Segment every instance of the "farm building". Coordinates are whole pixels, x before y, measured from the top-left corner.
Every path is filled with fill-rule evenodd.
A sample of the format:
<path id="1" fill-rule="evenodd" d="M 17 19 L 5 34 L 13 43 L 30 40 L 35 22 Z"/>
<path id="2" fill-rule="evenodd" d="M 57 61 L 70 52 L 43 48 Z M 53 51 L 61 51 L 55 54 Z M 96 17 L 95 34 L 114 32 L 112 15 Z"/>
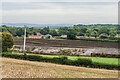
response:
<path id="1" fill-rule="evenodd" d="M 62 35 L 59 37 L 63 38 L 67 38 L 67 35 Z"/>
<path id="2" fill-rule="evenodd" d="M 33 39 L 45 39 L 49 38 L 52 39 L 52 35 L 49 34 L 43 35 L 41 33 L 37 33 L 37 35 L 33 35 L 33 34 L 28 36 L 28 38 Z"/>

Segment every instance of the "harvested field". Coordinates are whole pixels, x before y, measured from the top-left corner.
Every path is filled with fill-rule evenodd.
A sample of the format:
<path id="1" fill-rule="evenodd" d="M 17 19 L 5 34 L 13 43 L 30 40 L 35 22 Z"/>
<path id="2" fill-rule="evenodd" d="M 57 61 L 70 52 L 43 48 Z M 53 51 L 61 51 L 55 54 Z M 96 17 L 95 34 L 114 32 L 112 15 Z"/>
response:
<path id="1" fill-rule="evenodd" d="M 112 42 L 104 42 L 90 41 L 75 40 L 47 40 L 33 39 L 27 39 L 26 44 L 26 45 L 31 46 L 40 46 L 55 47 L 73 47 L 78 48 L 76 47 L 81 48 L 82 48 L 91 47 L 89 48 L 93 47 L 97 47 L 112 48 L 118 48 L 118 43 Z M 23 39 L 14 38 L 15 44 L 16 45 L 23 45 Z"/>
<path id="2" fill-rule="evenodd" d="M 118 76 L 118 72 L 117 70 L 113 70 L 97 69 L 89 68 L 81 67 L 69 66 L 65 65 L 61 65 L 49 63 L 35 62 L 31 61 L 27 61 L 15 59 L 7 58 L 2 58 L 2 77 L 5 78 L 117 78 Z"/>

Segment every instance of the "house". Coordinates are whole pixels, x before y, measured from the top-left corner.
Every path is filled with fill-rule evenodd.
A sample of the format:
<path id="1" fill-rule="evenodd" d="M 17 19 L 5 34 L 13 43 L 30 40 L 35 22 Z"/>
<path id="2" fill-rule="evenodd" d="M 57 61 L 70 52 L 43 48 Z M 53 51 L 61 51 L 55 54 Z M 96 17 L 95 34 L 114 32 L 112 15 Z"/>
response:
<path id="1" fill-rule="evenodd" d="M 62 35 L 59 37 L 63 38 L 67 38 L 67 35 Z"/>
<path id="2" fill-rule="evenodd" d="M 44 39 L 50 38 L 51 39 L 52 39 L 52 35 L 48 34 L 47 35 L 43 35 Z"/>
<path id="3" fill-rule="evenodd" d="M 28 38 L 33 39 L 42 39 L 42 36 L 28 36 Z"/>
<path id="4" fill-rule="evenodd" d="M 43 35 L 41 33 L 37 33 L 37 35 L 29 35 L 28 38 L 33 39 L 45 39 L 49 38 L 52 39 L 52 35 L 49 34 Z"/>

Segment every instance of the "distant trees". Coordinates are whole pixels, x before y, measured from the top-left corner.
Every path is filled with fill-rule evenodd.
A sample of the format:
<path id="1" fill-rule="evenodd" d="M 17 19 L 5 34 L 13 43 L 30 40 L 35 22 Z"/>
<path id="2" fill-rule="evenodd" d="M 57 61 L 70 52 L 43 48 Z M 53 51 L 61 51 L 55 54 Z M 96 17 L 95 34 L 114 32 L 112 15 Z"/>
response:
<path id="1" fill-rule="evenodd" d="M 59 35 L 67 35 L 69 27 L 59 27 L 58 30 Z"/>
<path id="2" fill-rule="evenodd" d="M 92 33 L 92 30 L 90 29 L 89 28 L 86 32 L 86 36 L 90 37 Z"/>
<path id="3" fill-rule="evenodd" d="M 55 36 L 59 36 L 58 32 L 55 30 L 50 30 L 50 35 Z"/>
<path id="4" fill-rule="evenodd" d="M 101 33 L 99 37 L 102 39 L 104 39 L 108 38 L 108 34 L 104 33 L 102 33 L 102 35 Z"/>
<path id="5" fill-rule="evenodd" d="M 71 39 L 72 40 L 76 39 L 76 34 L 75 30 L 74 30 L 71 28 L 70 28 L 67 33 L 67 39 Z"/>
<path id="6" fill-rule="evenodd" d="M 99 34 L 99 35 L 103 33 L 105 33 L 109 35 L 110 29 L 109 28 L 105 26 L 106 27 L 101 27 L 98 32 Z"/>
<path id="7" fill-rule="evenodd" d="M 114 38 L 118 36 L 116 35 L 120 35 L 120 27 L 119 29 L 118 25 L 104 24 L 98 24 L 90 25 L 86 25 L 78 24 L 80 25 L 75 25 L 72 27 L 58 27 L 57 29 L 53 29 L 48 26 L 43 28 L 39 28 L 33 27 L 29 28 L 28 26 L 27 31 L 27 36 L 32 34 L 37 35 L 35 34 L 40 33 L 44 35 L 49 34 L 53 35 L 51 36 L 56 36 L 67 35 L 68 37 L 68 39 L 75 39 L 75 36 L 85 36 L 83 37 L 87 36 L 91 38 L 92 37 L 99 38 L 103 38 L 101 39 L 105 38 L 112 39 L 110 38 L 114 39 Z M 20 37 L 24 35 L 24 27 L 8 27 L 5 25 L 3 25 L 2 28 L 2 32 L 7 32 L 11 33 L 15 38 L 16 36 Z"/>
<path id="8" fill-rule="evenodd" d="M 93 31 L 93 35 L 96 39 L 98 36 L 98 32 L 97 31 Z"/>

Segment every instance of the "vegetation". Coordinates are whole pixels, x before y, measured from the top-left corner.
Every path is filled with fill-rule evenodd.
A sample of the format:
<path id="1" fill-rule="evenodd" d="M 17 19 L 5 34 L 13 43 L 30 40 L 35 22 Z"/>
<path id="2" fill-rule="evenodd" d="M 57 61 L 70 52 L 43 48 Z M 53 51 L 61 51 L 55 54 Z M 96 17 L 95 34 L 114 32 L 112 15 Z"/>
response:
<path id="1" fill-rule="evenodd" d="M 4 52 L 8 51 L 8 48 L 12 48 L 13 44 L 14 44 L 13 39 L 13 37 L 10 33 L 6 32 L 2 32 L 2 52 Z"/>
<path id="2" fill-rule="evenodd" d="M 103 53 L 91 53 L 91 56 L 94 57 L 101 57 L 114 58 L 120 58 L 120 54 L 106 54 L 102 52 Z"/>
<path id="3" fill-rule="evenodd" d="M 3 53 L 2 56 L 5 57 L 9 57 L 19 59 L 21 59 L 33 61 L 37 61 L 48 62 L 60 64 L 70 65 L 77 66 L 91 67 L 95 68 L 99 68 L 112 69 L 118 69 L 118 71 L 120 66 L 117 64 L 102 63 L 90 61 L 92 60 L 88 58 L 79 58 L 74 60 L 68 59 L 69 58 L 64 56 L 60 57 L 45 57 L 35 54 L 27 54 L 25 57 L 23 54 L 13 53 Z"/>
<path id="4" fill-rule="evenodd" d="M 79 45 L 80 41 L 77 41 L 78 40 L 84 40 L 88 41 L 92 40 L 93 41 L 114 42 L 119 42 L 120 29 L 118 29 L 118 25 L 107 25 L 109 24 L 102 25 L 99 24 L 95 25 L 75 25 L 72 27 L 60 27 L 56 29 L 51 29 L 48 27 L 42 28 L 44 29 L 34 28 L 36 27 L 28 28 L 27 26 L 27 36 L 32 34 L 37 35 L 35 34 L 40 33 L 44 35 L 47 34 L 51 34 L 52 36 L 56 36 L 67 35 L 67 38 L 65 39 L 69 39 L 71 40 L 63 40 L 62 43 L 58 43 L 57 42 L 57 40 L 55 40 L 54 39 L 54 44 L 51 43 L 53 42 L 49 40 L 47 42 L 49 41 L 49 43 L 48 45 L 45 41 L 44 43 L 48 46 L 52 44 L 54 46 L 57 44 L 55 43 L 59 44 L 56 46 L 60 45 L 64 46 L 69 44 L 69 46 L 75 46 L 77 47 L 84 46 L 86 45 L 91 47 L 92 44 L 93 47 L 92 41 L 91 43 L 90 41 L 91 45 L 87 42 L 86 43 L 80 42 L 83 43 Z M 8 27 L 4 25 L 0 27 L 2 27 L 2 48 L 3 52 L 2 56 L 4 57 L 8 57 L 12 58 L 28 60 L 33 61 L 37 61 L 48 62 L 67 65 L 79 66 L 95 68 L 115 69 L 119 70 L 119 66 L 120 67 L 118 63 L 118 59 L 114 59 L 112 58 L 108 59 L 104 58 L 84 57 L 73 57 L 67 56 L 69 57 L 63 56 L 48 56 L 36 54 L 30 54 L 24 55 L 19 53 L 15 53 L 5 52 L 9 50 L 8 49 L 12 48 L 13 44 L 14 44 L 13 39 L 13 37 L 18 37 L 16 38 L 23 37 L 24 33 L 24 28 L 20 27 Z M 29 39 L 27 43 L 39 45 L 40 47 L 39 43 L 40 44 L 44 45 L 40 41 L 36 39 L 36 41 L 31 39 L 31 40 Z M 70 50 L 61 50 L 60 53 L 63 53 L 61 54 L 66 55 L 70 53 Z M 116 48 L 116 45 L 110 45 L 113 44 L 117 44 L 115 43 L 111 43 L 108 45 L 103 43 L 104 45 L 104 47 L 111 47 L 111 46 Z M 103 57 L 111 57 L 110 55 L 108 56 L 106 54 L 102 53 L 98 56 Z M 19 40 L 15 42 L 21 43 L 22 40 L 18 39 Z M 77 38 L 77 36 L 82 36 L 82 38 Z M 115 57 L 119 58 L 119 55 L 115 55 Z M 74 54 L 79 56 L 80 55 L 76 54 L 76 49 Z M 72 40 L 76 40 L 76 42 L 72 42 Z M 101 47 L 101 44 L 99 44 L 98 47 Z M 83 53 L 86 51 L 82 51 Z M 96 56 L 95 54 L 92 56 Z M 29 47 L 28 50 L 30 50 Z M 35 48 L 31 49 L 34 50 L 34 49 Z M 67 41 L 67 43 L 65 42 Z M 56 41 L 56 43 L 55 42 Z"/>
<path id="5" fill-rule="evenodd" d="M 90 38 L 94 37 L 95 39 L 97 38 L 101 39 L 114 40 L 119 40 L 120 30 L 120 28 L 117 27 L 120 25 L 105 24 L 99 24 L 89 25 L 85 25 L 77 24 L 79 25 L 75 25 L 72 27 L 59 27 L 56 29 L 50 29 L 49 26 L 41 29 L 39 28 L 32 27 L 30 28 L 27 27 L 27 36 L 32 34 L 36 35 L 38 33 L 45 34 L 43 35 L 47 34 L 51 34 L 53 36 L 67 35 L 67 39 L 76 39 L 76 36 L 81 36 Z M 15 37 L 22 37 L 24 34 L 24 28 L 20 27 L 8 27 L 5 25 L 0 26 L 2 27 L 2 31 L 5 32 L 9 32 Z"/>

